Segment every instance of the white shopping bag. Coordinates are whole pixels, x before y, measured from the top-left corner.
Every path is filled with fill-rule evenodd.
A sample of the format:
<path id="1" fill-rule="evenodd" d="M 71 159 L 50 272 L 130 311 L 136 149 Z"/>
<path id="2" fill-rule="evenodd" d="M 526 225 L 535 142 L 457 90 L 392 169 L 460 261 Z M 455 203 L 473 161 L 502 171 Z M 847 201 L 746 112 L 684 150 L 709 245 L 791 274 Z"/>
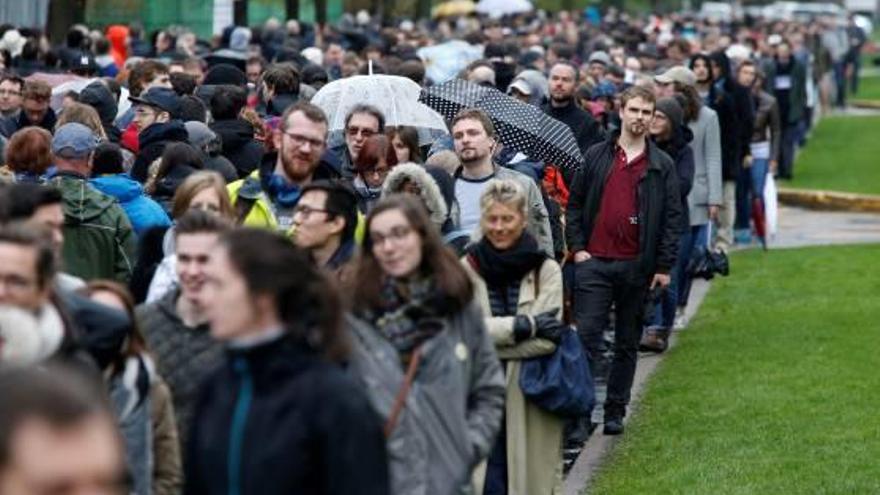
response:
<path id="1" fill-rule="evenodd" d="M 772 238 L 776 234 L 778 226 L 778 210 L 777 189 L 775 180 L 772 174 L 768 174 L 766 178 L 765 186 L 763 194 L 764 196 L 764 200 L 767 234 L 768 238 Z"/>

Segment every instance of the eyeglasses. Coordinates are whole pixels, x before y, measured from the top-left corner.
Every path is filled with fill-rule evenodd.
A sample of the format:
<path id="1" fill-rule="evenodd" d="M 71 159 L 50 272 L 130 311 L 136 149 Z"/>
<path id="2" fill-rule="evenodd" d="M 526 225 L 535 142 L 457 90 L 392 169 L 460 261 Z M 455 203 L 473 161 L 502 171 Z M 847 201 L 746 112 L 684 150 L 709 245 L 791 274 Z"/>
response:
<path id="1" fill-rule="evenodd" d="M 11 275 L 0 276 L 0 285 L 4 285 L 9 292 L 22 293 L 26 292 L 36 285 L 36 281 L 14 274 L 9 274 Z"/>
<path id="2" fill-rule="evenodd" d="M 378 247 L 382 246 L 387 241 L 393 241 L 395 244 L 404 239 L 413 232 L 413 228 L 406 226 L 395 226 L 386 234 L 375 232 L 370 232 L 370 239 L 373 246 Z"/>
<path id="3" fill-rule="evenodd" d="M 9 90 L 0 90 L 0 96 L 19 96 L 22 94 L 21 91 Z"/>
<path id="4" fill-rule="evenodd" d="M 330 215 L 333 213 L 325 209 L 312 208 L 312 207 L 305 205 L 297 205 L 293 210 L 293 216 L 300 215 L 305 218 L 309 218 L 313 213 L 324 213 Z"/>
<path id="5" fill-rule="evenodd" d="M 386 178 L 390 171 L 390 168 L 373 168 L 362 172 L 362 175 L 367 176 L 373 176 L 382 179 Z"/>
<path id="6" fill-rule="evenodd" d="M 283 134 L 289 137 L 295 146 L 300 147 L 308 143 L 312 148 L 320 148 L 325 145 L 325 141 L 317 139 L 310 138 L 302 135 L 289 132 L 283 132 Z"/>
<path id="7" fill-rule="evenodd" d="M 361 128 L 354 126 L 356 127 L 348 127 L 345 132 L 351 137 L 355 137 L 359 135 L 363 136 L 364 138 L 368 138 L 373 136 L 379 132 L 373 129 L 365 128 Z"/>

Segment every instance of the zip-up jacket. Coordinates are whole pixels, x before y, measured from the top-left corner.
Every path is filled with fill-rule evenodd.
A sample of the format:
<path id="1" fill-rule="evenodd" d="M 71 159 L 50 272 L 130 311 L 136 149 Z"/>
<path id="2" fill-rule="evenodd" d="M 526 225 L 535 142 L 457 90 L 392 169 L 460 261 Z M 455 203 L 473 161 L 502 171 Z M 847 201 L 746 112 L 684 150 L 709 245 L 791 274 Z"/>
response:
<path id="1" fill-rule="evenodd" d="M 682 217 L 682 210 L 679 192 L 678 175 L 670 157 L 649 140 L 647 150 L 649 163 L 644 176 L 640 179 L 637 193 L 639 205 L 639 263 L 643 274 L 669 273 L 676 260 Z M 615 133 L 605 141 L 590 147 L 585 156 L 587 165 L 577 171 L 571 184 L 569 200 L 566 213 L 566 238 L 569 249 L 573 253 L 585 249 L 590 239 L 600 207 L 606 181 L 614 163 L 614 150 L 619 134 Z"/>
<path id="2" fill-rule="evenodd" d="M 131 224 L 122 208 L 114 197 L 104 194 L 89 184 L 85 177 L 71 172 L 60 172 L 48 181 L 48 185 L 60 190 L 63 198 L 64 228 L 63 260 L 66 271 L 75 276 L 88 280 L 100 278 L 127 283 L 131 277 L 136 247 L 135 237 Z"/>

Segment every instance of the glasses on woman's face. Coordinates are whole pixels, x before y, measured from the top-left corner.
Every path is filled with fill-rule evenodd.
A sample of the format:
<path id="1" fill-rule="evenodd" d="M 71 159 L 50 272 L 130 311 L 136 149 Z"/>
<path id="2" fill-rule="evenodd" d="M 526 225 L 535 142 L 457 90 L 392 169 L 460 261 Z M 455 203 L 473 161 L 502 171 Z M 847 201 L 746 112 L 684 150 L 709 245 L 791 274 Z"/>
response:
<path id="1" fill-rule="evenodd" d="M 391 241 L 395 244 L 400 242 L 403 240 L 413 232 L 413 228 L 409 226 L 401 225 L 392 228 L 387 233 L 383 233 L 375 231 L 370 231 L 370 240 L 374 247 L 382 247 L 387 241 Z"/>
<path id="2" fill-rule="evenodd" d="M 369 178 L 372 178 L 384 180 L 390 172 L 390 168 L 386 167 L 374 167 L 374 168 L 364 171 L 363 175 Z"/>

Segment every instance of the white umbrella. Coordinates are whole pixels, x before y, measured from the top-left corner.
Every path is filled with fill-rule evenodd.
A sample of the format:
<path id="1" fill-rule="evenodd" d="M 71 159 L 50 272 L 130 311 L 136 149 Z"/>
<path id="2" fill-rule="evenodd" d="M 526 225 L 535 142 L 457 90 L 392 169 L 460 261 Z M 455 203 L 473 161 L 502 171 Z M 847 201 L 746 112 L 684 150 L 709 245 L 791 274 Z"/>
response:
<path id="1" fill-rule="evenodd" d="M 445 82 L 453 78 L 470 63 L 481 58 L 483 54 L 483 47 L 479 45 L 472 45 L 462 40 L 452 40 L 441 44 L 424 47 L 417 50 L 417 54 L 425 64 L 427 77 L 437 84 Z"/>
<path id="2" fill-rule="evenodd" d="M 527 0 L 480 0 L 476 7 L 477 12 L 495 18 L 499 18 L 503 16 L 523 13 L 532 11 L 535 7 Z"/>
<path id="3" fill-rule="evenodd" d="M 57 112 L 61 111 L 64 95 L 70 91 L 73 91 L 77 93 L 81 92 L 84 88 L 93 82 L 98 80 L 96 77 L 89 79 L 82 79 L 70 80 L 53 87 L 50 102 L 50 107 Z M 128 98 L 129 92 L 127 88 L 121 87 L 121 94 L 118 105 L 117 118 L 122 115 L 131 107 L 131 103 Z"/>
<path id="4" fill-rule="evenodd" d="M 418 101 L 422 88 L 410 79 L 398 76 L 382 75 L 365 75 L 340 79 L 326 84 L 312 97 L 311 103 L 321 108 L 327 115 L 331 132 L 343 130 L 346 116 L 352 108 L 359 104 L 368 104 L 374 106 L 384 114 L 386 126 L 411 126 L 419 129 L 420 144 L 430 144 L 433 135 L 447 132 L 446 123 L 440 114 Z"/>

